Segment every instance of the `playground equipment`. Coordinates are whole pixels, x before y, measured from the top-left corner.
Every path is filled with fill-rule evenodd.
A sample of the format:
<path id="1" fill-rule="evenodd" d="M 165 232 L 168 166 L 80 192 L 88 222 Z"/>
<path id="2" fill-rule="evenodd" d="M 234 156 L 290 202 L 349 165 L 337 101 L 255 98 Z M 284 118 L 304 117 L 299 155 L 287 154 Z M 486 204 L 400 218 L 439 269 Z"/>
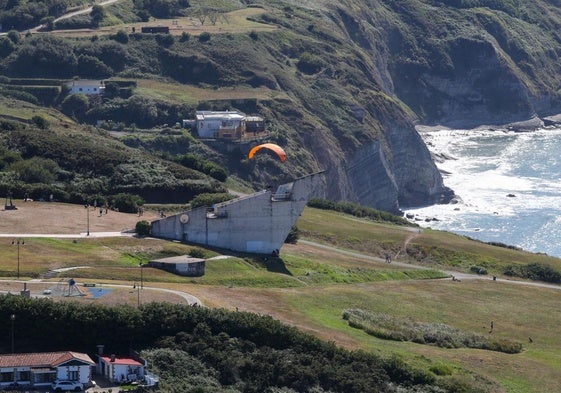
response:
<path id="1" fill-rule="evenodd" d="M 68 280 L 67 285 L 64 283 L 64 279 L 63 279 L 58 283 L 57 288 L 58 291 L 63 292 L 62 295 L 66 297 L 75 296 L 86 296 L 86 295 L 76 284 L 75 280 L 73 279 Z"/>

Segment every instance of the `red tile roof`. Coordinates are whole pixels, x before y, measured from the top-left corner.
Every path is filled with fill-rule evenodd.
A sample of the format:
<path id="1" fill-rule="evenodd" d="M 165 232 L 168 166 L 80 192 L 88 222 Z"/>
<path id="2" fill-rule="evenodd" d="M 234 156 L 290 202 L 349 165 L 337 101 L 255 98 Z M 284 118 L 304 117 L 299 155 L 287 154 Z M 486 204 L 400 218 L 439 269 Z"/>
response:
<path id="1" fill-rule="evenodd" d="M 112 357 L 102 356 L 103 361 L 109 364 L 127 365 L 134 366 L 141 366 L 145 365 L 131 358 L 123 358 L 115 357 L 115 359 L 112 363 L 111 358 Z"/>
<path id="2" fill-rule="evenodd" d="M 34 353 L 24 353 L 16 354 L 0 355 L 0 367 L 4 368 L 7 367 L 54 367 L 71 360 L 76 359 L 92 365 L 95 364 L 90 357 L 86 354 L 68 351 L 64 352 L 56 352 Z"/>

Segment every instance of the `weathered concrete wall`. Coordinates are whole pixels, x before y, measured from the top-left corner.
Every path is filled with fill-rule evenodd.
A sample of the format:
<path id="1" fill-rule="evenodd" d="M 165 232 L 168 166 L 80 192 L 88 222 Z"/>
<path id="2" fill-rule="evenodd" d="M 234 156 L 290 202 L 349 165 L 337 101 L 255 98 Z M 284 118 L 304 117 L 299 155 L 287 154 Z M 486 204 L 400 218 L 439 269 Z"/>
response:
<path id="1" fill-rule="evenodd" d="M 281 249 L 290 230 L 297 220 L 312 194 L 323 187 L 324 179 L 322 173 L 317 173 L 296 180 L 278 187 L 274 193 L 268 190 L 263 191 L 215 205 L 213 210 L 209 212 L 205 206 L 152 222 L 152 236 L 184 241 L 243 252 L 269 254 Z"/>

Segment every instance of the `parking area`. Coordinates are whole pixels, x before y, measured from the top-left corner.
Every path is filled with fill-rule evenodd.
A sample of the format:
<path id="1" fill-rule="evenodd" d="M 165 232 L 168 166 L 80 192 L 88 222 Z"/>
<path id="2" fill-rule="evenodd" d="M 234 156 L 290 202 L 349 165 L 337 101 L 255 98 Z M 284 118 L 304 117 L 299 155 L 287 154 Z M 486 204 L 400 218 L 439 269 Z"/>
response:
<path id="1" fill-rule="evenodd" d="M 86 389 L 86 392 L 90 393 L 99 392 L 99 393 L 104 392 L 108 393 L 110 388 L 112 393 L 116 393 L 120 391 L 120 387 L 118 384 L 111 382 L 106 379 L 102 378 L 101 376 L 97 376 L 97 378 L 94 378 L 95 383 L 94 386 L 90 387 Z"/>

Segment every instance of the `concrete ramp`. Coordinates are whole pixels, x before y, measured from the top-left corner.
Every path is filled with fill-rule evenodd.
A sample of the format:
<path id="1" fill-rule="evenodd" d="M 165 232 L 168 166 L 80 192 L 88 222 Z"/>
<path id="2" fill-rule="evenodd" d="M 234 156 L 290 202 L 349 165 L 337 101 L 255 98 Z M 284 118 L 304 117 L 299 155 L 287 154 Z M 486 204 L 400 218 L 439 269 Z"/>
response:
<path id="1" fill-rule="evenodd" d="M 155 237 L 189 242 L 214 247 L 249 253 L 268 254 L 278 253 L 291 229 L 295 224 L 311 196 L 320 195 L 325 188 L 325 180 L 322 172 L 318 172 L 279 186 L 275 191 L 265 190 L 214 205 L 212 209 L 202 207 L 186 211 L 176 215 L 151 222 L 151 234 Z"/>

